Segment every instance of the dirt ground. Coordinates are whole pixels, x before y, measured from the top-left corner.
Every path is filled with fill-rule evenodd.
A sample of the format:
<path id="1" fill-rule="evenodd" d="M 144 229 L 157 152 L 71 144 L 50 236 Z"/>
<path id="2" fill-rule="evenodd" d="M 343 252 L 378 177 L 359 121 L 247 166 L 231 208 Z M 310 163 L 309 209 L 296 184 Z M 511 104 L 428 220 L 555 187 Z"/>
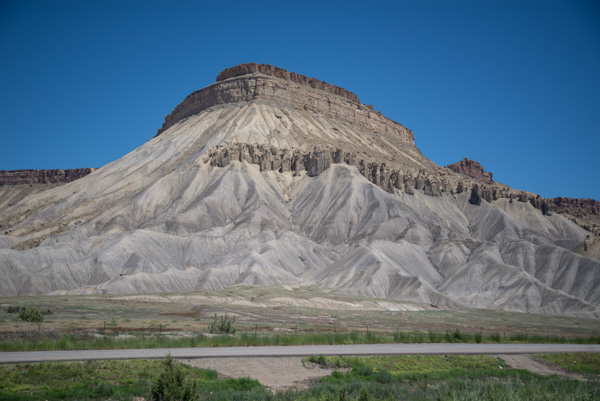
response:
<path id="1" fill-rule="evenodd" d="M 196 367 L 216 370 L 222 378 L 236 377 L 234 378 L 249 377 L 257 380 L 266 387 L 274 391 L 292 388 L 306 388 L 319 379 L 332 373 L 334 369 L 325 369 L 311 363 L 303 364 L 300 357 L 248 357 L 246 358 L 202 358 L 182 361 Z M 579 380 L 586 380 L 580 375 L 572 372 L 568 372 L 556 366 L 547 364 L 534 359 L 531 355 L 499 355 L 511 368 L 528 370 L 534 373 L 542 375 L 554 375 Z"/>
<path id="2" fill-rule="evenodd" d="M 501 358 L 512 368 L 528 370 L 534 373 L 546 376 L 547 375 L 555 375 L 571 379 L 580 380 L 586 380 L 583 376 L 574 372 L 570 372 L 563 369 L 558 366 L 546 363 L 535 359 L 535 357 L 531 355 L 497 355 Z"/>
<path id="3" fill-rule="evenodd" d="M 273 391 L 282 390 L 293 387 L 296 388 L 307 388 L 321 377 L 331 375 L 334 369 L 326 369 L 314 364 L 303 364 L 300 357 L 247 357 L 243 358 L 203 358 L 181 361 L 195 367 L 216 370 L 221 378 L 236 377 L 234 378 L 249 377 L 257 380 L 262 384 Z"/>

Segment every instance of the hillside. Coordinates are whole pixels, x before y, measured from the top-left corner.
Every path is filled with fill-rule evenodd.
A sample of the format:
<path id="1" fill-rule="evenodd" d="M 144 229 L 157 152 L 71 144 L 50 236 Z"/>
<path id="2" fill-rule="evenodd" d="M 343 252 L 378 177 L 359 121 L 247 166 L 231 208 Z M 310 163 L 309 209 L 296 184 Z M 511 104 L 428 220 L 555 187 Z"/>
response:
<path id="1" fill-rule="evenodd" d="M 0 223 L 4 235 L 0 235 L 0 295 L 169 292 L 224 288 L 232 285 L 317 284 L 350 294 L 434 304 L 592 317 L 600 317 L 600 261 L 574 252 L 595 234 L 555 211 L 557 205 L 537 195 L 494 182 L 490 173 L 480 178 L 434 164 L 416 149 L 413 132 L 360 102 L 356 95 L 332 85 L 270 66 L 251 64 L 224 70 L 213 85 L 190 94 L 168 117 L 155 137 L 127 155 L 72 182 L 4 201 L 23 186 L 0 187 Z"/>

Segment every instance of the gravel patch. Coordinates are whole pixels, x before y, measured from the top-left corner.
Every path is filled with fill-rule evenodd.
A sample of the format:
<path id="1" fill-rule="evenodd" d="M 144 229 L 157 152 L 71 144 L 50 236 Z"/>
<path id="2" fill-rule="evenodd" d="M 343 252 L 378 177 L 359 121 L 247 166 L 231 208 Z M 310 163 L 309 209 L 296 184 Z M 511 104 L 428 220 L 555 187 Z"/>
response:
<path id="1" fill-rule="evenodd" d="M 234 378 L 249 377 L 257 380 L 264 386 L 268 388 L 272 391 L 282 390 L 294 387 L 300 389 L 307 388 L 313 383 L 322 377 L 330 375 L 334 369 L 327 369 L 314 364 L 309 363 L 303 364 L 301 357 L 245 357 L 239 358 L 201 358 L 181 361 L 185 363 L 200 368 L 216 370 L 221 378 Z"/>

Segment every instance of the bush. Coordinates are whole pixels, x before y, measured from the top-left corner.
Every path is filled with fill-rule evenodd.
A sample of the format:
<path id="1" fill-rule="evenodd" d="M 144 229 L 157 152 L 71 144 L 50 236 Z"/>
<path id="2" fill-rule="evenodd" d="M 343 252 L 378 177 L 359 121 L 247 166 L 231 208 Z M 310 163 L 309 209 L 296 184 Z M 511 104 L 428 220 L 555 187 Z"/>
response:
<path id="1" fill-rule="evenodd" d="M 235 321 L 235 316 L 230 318 L 227 314 L 223 315 L 216 315 L 215 313 L 213 323 L 210 324 L 209 328 L 209 332 L 215 334 L 213 333 L 228 334 L 233 334 L 237 331 L 233 325 Z"/>
<path id="2" fill-rule="evenodd" d="M 21 309 L 21 307 L 19 306 L 8 306 L 6 310 L 7 310 L 8 313 L 18 313 Z"/>
<path id="3" fill-rule="evenodd" d="M 163 371 L 152 385 L 151 394 L 152 392 L 152 400 L 157 401 L 185 401 L 196 400 L 198 391 L 197 384 L 190 380 L 185 378 L 185 374 L 182 365 L 177 365 L 169 353 L 165 362 Z"/>
<path id="4" fill-rule="evenodd" d="M 107 397 L 112 396 L 115 390 L 115 386 L 111 383 L 104 382 L 100 382 L 99 384 L 95 386 L 94 391 L 95 394 L 102 397 Z"/>
<path id="5" fill-rule="evenodd" d="M 39 323 L 43 322 L 44 318 L 40 312 L 40 311 L 34 308 L 21 308 L 20 312 L 19 313 L 18 318 L 23 321 L 35 323 Z"/>

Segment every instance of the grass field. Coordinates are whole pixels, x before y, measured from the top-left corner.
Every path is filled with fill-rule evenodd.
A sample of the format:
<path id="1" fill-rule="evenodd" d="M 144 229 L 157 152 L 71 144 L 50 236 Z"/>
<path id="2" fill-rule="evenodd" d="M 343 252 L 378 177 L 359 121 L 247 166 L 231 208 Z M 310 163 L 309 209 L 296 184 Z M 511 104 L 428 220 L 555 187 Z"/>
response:
<path id="1" fill-rule="evenodd" d="M 45 333 L 52 337 L 68 334 L 151 334 L 187 333 L 191 335 L 206 332 L 215 314 L 228 314 L 236 317 L 235 325 L 239 333 L 256 334 L 300 334 L 349 333 L 386 335 L 422 333 L 426 341 L 439 341 L 428 337 L 444 336 L 458 332 L 465 336 L 494 336 L 496 341 L 541 341 L 548 338 L 580 338 L 600 337 L 600 320 L 475 309 L 448 308 L 442 306 L 413 304 L 388 300 L 353 297 L 334 293 L 314 287 L 293 288 L 285 286 L 266 287 L 234 287 L 219 291 L 179 294 L 57 296 L 0 297 L 0 339 L 12 340 L 34 332 Z M 15 315 L 6 311 L 11 306 L 32 307 L 53 312 L 40 324 L 25 323 L 17 320 Z"/>
<path id="2" fill-rule="evenodd" d="M 588 381 L 573 381 L 554 376 L 542 377 L 526 371 L 509 369 L 500 358 L 488 356 L 442 356 L 317 357 L 307 358 L 306 363 L 321 364 L 337 367 L 345 371 L 337 371 L 305 390 L 294 389 L 272 394 L 257 381 L 246 378 L 221 380 L 216 371 L 181 366 L 186 379 L 196 384 L 194 395 L 203 400 L 423 400 L 600 400 L 600 382 L 597 375 L 589 377 Z M 100 361 L 28 364 L 0 366 L 0 400 L 131 400 L 138 396 L 150 401 L 152 388 L 165 366 L 165 361 L 134 360 L 130 361 Z M 570 354 L 568 360 L 582 363 L 598 363 L 598 354 Z"/>

